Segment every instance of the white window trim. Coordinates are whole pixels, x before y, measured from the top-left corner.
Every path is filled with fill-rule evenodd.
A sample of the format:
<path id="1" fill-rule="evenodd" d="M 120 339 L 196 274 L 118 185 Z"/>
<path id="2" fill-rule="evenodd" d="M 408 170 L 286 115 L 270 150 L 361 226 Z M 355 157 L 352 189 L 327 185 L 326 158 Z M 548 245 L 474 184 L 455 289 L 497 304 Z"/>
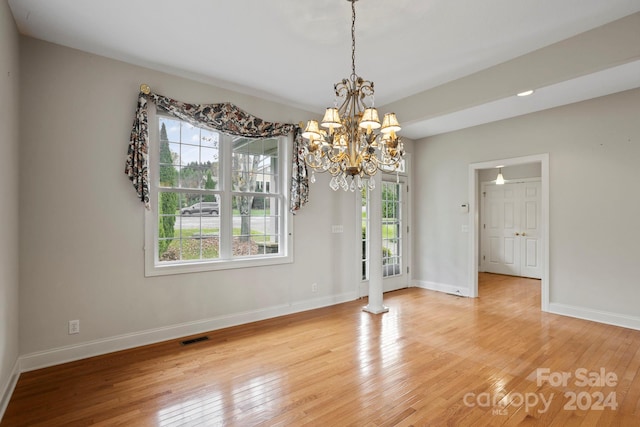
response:
<path id="1" fill-rule="evenodd" d="M 287 149 L 293 144 L 291 136 L 279 138 L 279 148 L 278 165 L 282 178 L 282 190 L 281 195 L 271 195 L 275 197 L 281 197 L 283 213 L 280 217 L 280 226 L 282 230 L 282 254 L 252 258 L 243 258 L 212 260 L 200 260 L 191 262 L 171 263 L 161 263 L 157 262 L 158 246 L 158 219 L 157 215 L 159 182 L 159 171 L 156 166 L 159 158 L 159 131 L 155 109 L 150 108 L 148 113 L 149 133 L 149 160 L 150 210 L 146 210 L 144 215 L 145 229 L 144 255 L 145 259 L 145 277 L 235 269 L 287 264 L 293 262 L 293 216 L 289 210 L 289 197 L 291 150 Z M 232 231 L 221 227 L 221 239 L 232 239 Z M 222 144 L 221 149 L 226 151 L 224 159 L 229 159 L 231 154 L 231 148 L 229 144 Z M 225 172 L 229 166 L 226 161 L 220 163 L 221 179 L 225 179 Z M 231 203 L 222 203 L 221 207 L 230 211 L 226 213 L 231 216 Z M 231 191 L 224 191 L 221 196 L 230 198 Z M 226 181 L 223 188 L 228 188 Z"/>

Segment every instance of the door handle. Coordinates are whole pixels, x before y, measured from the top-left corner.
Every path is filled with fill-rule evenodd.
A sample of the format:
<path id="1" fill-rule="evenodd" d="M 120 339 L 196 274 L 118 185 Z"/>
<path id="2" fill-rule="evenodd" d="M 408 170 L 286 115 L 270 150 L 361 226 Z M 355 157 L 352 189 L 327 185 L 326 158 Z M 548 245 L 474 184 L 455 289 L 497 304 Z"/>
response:
<path id="1" fill-rule="evenodd" d="M 517 232 L 513 234 L 515 234 L 515 236 L 520 236 L 520 233 Z"/>
<path id="2" fill-rule="evenodd" d="M 524 231 L 521 235 L 524 237 L 525 235 L 526 237 L 526 233 Z"/>

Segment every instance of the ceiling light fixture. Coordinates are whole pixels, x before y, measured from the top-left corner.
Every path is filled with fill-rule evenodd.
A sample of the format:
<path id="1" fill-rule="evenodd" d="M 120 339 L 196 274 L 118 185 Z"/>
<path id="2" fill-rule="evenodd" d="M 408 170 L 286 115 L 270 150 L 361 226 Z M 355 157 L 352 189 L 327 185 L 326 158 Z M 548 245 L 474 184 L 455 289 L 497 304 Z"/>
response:
<path id="1" fill-rule="evenodd" d="M 498 185 L 504 185 L 505 183 L 505 181 L 501 171 L 501 168 L 499 168 L 499 172 L 496 179 L 495 184 Z"/>
<path id="2" fill-rule="evenodd" d="M 530 95 L 534 93 L 534 90 L 526 90 L 528 91 L 524 91 L 517 94 L 518 97 L 525 97 Z"/>
<path id="3" fill-rule="evenodd" d="M 315 183 L 314 169 L 320 172 L 328 171 L 332 176 L 330 186 L 334 191 L 340 188 L 353 191 L 357 188 L 362 189 L 367 178 L 369 189 L 375 188 L 374 176 L 378 169 L 389 171 L 398 170 L 404 155 L 403 144 L 397 134 L 401 129 L 395 113 L 386 113 L 381 124 L 374 103 L 374 84 L 356 75 L 355 68 L 355 0 L 346 0 L 351 3 L 352 13 L 351 31 L 352 45 L 352 74 L 334 85 L 335 96 L 334 107 L 327 108 L 320 124 L 315 120 L 309 120 L 302 135 L 305 140 L 304 149 L 305 163 L 312 168 L 310 180 Z M 342 102 L 338 106 L 338 98 Z"/>

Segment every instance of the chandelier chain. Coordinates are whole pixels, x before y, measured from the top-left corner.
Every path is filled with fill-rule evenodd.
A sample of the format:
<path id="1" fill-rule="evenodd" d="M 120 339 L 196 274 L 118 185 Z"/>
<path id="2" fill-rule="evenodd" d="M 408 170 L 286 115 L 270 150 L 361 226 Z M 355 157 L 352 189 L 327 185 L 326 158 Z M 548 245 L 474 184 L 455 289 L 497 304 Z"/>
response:
<path id="1" fill-rule="evenodd" d="M 355 5 L 355 1 L 357 0 L 349 0 L 351 1 L 352 9 L 352 23 L 351 27 L 352 49 L 352 77 L 356 78 L 355 77 L 356 75 L 355 68 L 355 24 L 356 18 Z"/>

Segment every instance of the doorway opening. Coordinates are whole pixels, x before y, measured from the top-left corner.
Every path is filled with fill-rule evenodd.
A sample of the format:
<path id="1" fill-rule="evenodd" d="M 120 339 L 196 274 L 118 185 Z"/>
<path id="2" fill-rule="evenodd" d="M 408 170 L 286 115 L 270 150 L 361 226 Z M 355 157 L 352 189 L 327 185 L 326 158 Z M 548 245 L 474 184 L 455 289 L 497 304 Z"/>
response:
<path id="1" fill-rule="evenodd" d="M 477 163 L 469 165 L 469 229 L 471 233 L 469 240 L 469 296 L 478 297 L 478 272 L 485 267 L 482 262 L 487 262 L 487 244 L 493 244 L 495 253 L 502 254 L 502 263 L 500 273 L 519 275 L 522 271 L 523 252 L 525 259 L 524 271 L 533 264 L 539 264 L 538 274 L 541 280 L 541 309 L 548 312 L 549 298 L 549 283 L 548 279 L 549 265 L 549 165 L 548 154 L 536 155 Z M 485 240 L 484 247 L 481 238 L 486 227 L 487 213 L 481 211 L 485 207 L 483 201 L 483 183 L 486 191 L 490 188 L 495 188 L 495 181 L 498 171 L 500 166 L 508 183 L 509 179 L 505 172 L 509 167 L 513 171 L 539 170 L 539 200 L 537 208 L 531 203 L 527 206 L 511 204 L 499 196 L 496 197 L 495 218 L 489 218 L 496 224 L 502 222 L 503 228 L 494 230 L 497 234 L 492 237 L 498 237 L 489 242 Z M 519 200 L 527 199 L 525 186 L 515 184 L 528 181 L 523 178 L 511 180 L 512 195 Z M 528 218 L 523 218 L 522 209 L 525 215 L 529 215 L 529 221 L 537 220 L 535 235 L 526 236 L 522 238 L 523 227 Z M 492 173 L 494 182 L 492 187 L 487 179 Z M 504 209 L 505 203 L 508 205 L 506 223 Z M 504 233 L 512 233 L 508 237 Z M 531 271 L 527 271 L 526 275 L 530 275 Z M 539 213 L 534 210 L 539 208 Z M 518 178 L 515 174 L 512 178 Z M 485 237 L 489 234 L 485 232 Z"/>

